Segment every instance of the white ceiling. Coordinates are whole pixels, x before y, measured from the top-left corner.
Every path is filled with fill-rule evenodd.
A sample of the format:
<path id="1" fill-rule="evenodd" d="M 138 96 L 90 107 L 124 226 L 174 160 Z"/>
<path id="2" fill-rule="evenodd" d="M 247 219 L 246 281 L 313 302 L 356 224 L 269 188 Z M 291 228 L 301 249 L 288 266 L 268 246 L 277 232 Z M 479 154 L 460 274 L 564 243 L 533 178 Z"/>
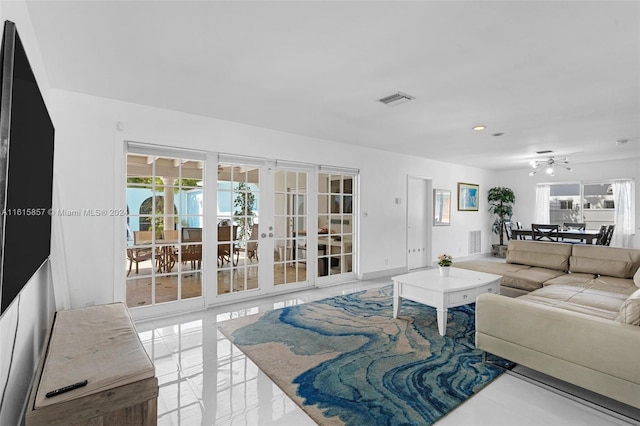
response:
<path id="1" fill-rule="evenodd" d="M 255 125 L 320 138 L 496 170 L 524 167 L 538 150 L 553 150 L 555 155 L 578 163 L 640 156 L 640 1 L 595 1 L 430 1 L 324 2 L 120 1 L 28 1 L 28 7 L 52 87 Z M 416 97 L 413 101 L 392 108 L 375 101 L 400 90 Z M 471 129 L 476 123 L 488 126 L 482 133 Z M 630 141 L 624 145 L 615 144 L 620 138 Z"/>

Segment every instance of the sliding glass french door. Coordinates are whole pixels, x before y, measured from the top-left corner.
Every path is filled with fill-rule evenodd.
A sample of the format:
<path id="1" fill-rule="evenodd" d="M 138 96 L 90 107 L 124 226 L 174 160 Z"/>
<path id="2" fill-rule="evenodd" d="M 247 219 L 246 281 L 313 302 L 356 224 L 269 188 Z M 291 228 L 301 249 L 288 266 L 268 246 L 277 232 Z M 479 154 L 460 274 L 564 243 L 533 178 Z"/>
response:
<path id="1" fill-rule="evenodd" d="M 129 143 L 126 155 L 126 245 L 124 251 L 125 298 L 129 307 L 157 308 L 156 312 L 202 307 L 233 297 L 243 298 L 320 284 L 330 284 L 353 279 L 356 260 L 355 235 L 357 211 L 356 175 L 310 165 L 252 158 L 164 149 Z"/>
<path id="2" fill-rule="evenodd" d="M 309 285 L 308 258 L 317 252 L 308 250 L 307 236 L 309 208 L 308 183 L 310 173 L 306 170 L 279 169 L 274 162 L 244 161 L 240 158 L 221 157 L 218 167 L 217 188 L 217 282 L 216 295 L 223 297 L 249 293 L 267 293 L 294 286 Z"/>
<path id="3" fill-rule="evenodd" d="M 130 147 L 126 157 L 126 211 L 121 213 L 126 222 L 126 245 L 123 257 L 125 261 L 122 274 L 125 278 L 125 297 L 128 308 L 153 307 L 157 305 L 190 301 L 189 306 L 202 306 L 204 275 L 203 257 L 204 201 L 204 180 L 203 171 L 205 162 L 195 154 L 179 152 L 164 152 Z"/>
<path id="4" fill-rule="evenodd" d="M 317 246 L 318 254 L 316 282 L 320 284 L 327 283 L 334 283 L 354 279 L 355 249 L 355 220 L 357 216 L 357 176 L 351 173 L 345 173 L 338 170 L 328 171 L 321 170 L 318 175 L 317 198 L 317 227 L 318 241 Z"/>
<path id="5" fill-rule="evenodd" d="M 273 286 L 284 287 L 309 284 L 309 274 L 315 255 L 315 251 L 311 251 L 309 243 L 310 232 L 316 229 L 309 227 L 309 197 L 308 193 L 309 173 L 303 170 L 276 169 L 274 173 L 273 211 L 275 256 L 273 266 Z"/>
<path id="6" fill-rule="evenodd" d="M 269 259 L 267 248 L 268 241 L 266 237 L 261 238 L 264 229 L 262 200 L 265 189 L 265 174 L 264 167 L 259 165 L 225 161 L 218 163 L 217 190 L 217 216 L 216 220 L 217 232 L 217 285 L 216 292 L 217 296 L 259 290 L 262 278 L 265 274 L 261 270 Z"/>

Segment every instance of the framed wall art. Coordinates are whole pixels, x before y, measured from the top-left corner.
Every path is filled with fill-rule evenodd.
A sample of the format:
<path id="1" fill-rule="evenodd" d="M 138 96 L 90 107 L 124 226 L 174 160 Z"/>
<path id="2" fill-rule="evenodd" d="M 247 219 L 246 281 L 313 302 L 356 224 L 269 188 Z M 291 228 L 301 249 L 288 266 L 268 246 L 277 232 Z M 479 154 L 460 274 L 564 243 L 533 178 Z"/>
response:
<path id="1" fill-rule="evenodd" d="M 434 189 L 434 198 L 433 203 L 434 207 L 433 226 L 447 226 L 451 224 L 451 190 Z"/>
<path id="2" fill-rule="evenodd" d="M 479 199 L 479 185 L 467 183 L 458 182 L 458 211 L 478 211 Z"/>

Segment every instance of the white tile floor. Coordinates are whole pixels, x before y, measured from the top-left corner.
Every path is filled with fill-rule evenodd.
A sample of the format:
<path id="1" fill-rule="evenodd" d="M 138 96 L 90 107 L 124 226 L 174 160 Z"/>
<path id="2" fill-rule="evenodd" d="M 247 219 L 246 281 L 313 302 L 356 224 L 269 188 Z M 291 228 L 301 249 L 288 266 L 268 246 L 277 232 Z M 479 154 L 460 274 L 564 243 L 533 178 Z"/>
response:
<path id="1" fill-rule="evenodd" d="M 315 425 L 313 421 L 299 408 L 250 360 L 216 329 L 217 322 L 337 295 L 392 283 L 389 278 L 358 282 L 326 288 L 309 290 L 281 295 L 209 309 L 205 311 L 149 321 L 136 323 L 142 341 L 155 364 L 160 388 L 158 402 L 158 426 L 174 425 L 184 426 L 199 425 Z M 596 425 L 600 426 L 629 424 L 619 419 L 600 412 L 513 376 L 503 375 L 436 424 L 440 426 L 453 425 Z"/>

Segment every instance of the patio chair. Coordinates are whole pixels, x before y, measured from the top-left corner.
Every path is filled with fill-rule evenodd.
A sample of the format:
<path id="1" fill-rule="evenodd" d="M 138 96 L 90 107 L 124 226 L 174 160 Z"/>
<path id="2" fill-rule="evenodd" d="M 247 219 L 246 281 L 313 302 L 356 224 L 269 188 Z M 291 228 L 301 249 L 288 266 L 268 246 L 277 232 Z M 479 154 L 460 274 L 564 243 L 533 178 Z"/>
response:
<path id="1" fill-rule="evenodd" d="M 127 275 L 129 277 L 133 265 L 135 262 L 136 270 L 136 274 L 139 274 L 139 263 L 145 261 L 154 259 L 153 249 L 150 247 L 146 247 L 136 248 L 136 246 L 147 244 L 151 244 L 153 236 L 152 231 L 133 231 L 134 241 L 134 245 L 126 249 L 127 258 L 129 261 L 129 267 Z"/>
<path id="2" fill-rule="evenodd" d="M 234 242 L 236 238 L 237 231 L 238 225 L 232 227 L 230 226 L 218 226 L 218 264 L 220 267 L 224 266 L 224 262 L 231 263 L 233 258 L 233 255 L 236 249 Z"/>
<path id="3" fill-rule="evenodd" d="M 252 226 L 250 235 L 244 246 L 239 246 L 235 248 L 236 261 L 236 265 L 238 264 L 240 252 L 244 252 L 246 254 L 246 258 L 253 262 L 253 258 L 258 262 L 258 241 L 259 235 L 258 224 L 253 224 Z"/>
<path id="4" fill-rule="evenodd" d="M 192 269 L 200 269 L 202 260 L 202 228 L 182 228 L 181 248 L 181 259 L 183 263 L 190 262 Z M 184 244 L 186 243 L 195 243 L 193 244 Z"/>
<path id="5" fill-rule="evenodd" d="M 166 272 L 170 272 L 175 265 L 178 260 L 179 255 L 179 251 L 177 247 L 173 243 L 179 243 L 179 230 L 163 230 L 163 239 L 161 248 L 162 252 L 162 259 L 163 267 Z"/>

